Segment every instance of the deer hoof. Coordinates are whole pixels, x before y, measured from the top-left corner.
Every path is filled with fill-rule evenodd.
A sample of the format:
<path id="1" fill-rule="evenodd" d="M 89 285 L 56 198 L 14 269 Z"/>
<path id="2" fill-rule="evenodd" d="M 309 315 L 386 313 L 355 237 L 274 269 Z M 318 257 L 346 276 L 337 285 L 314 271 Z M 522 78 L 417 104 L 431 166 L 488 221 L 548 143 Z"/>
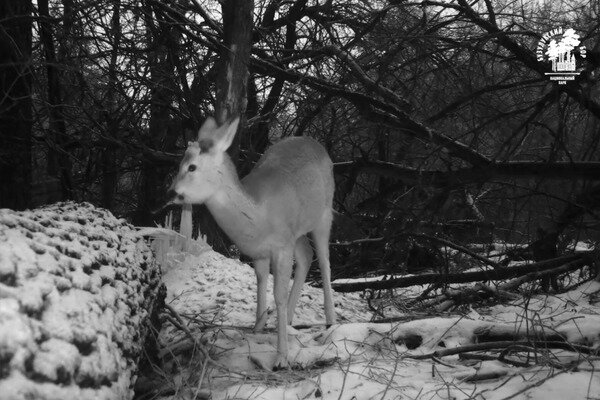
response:
<path id="1" fill-rule="evenodd" d="M 290 366 L 286 356 L 283 355 L 278 353 L 275 362 L 273 366 L 273 371 L 285 370 L 290 368 Z"/>

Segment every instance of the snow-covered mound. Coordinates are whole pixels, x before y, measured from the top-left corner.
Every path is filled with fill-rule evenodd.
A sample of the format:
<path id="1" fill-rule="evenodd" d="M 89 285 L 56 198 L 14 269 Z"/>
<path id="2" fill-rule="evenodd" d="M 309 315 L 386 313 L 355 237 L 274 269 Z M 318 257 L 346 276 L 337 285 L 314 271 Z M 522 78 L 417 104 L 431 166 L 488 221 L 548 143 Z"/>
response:
<path id="1" fill-rule="evenodd" d="M 237 260 L 228 258 L 207 248 L 198 255 L 187 255 L 183 261 L 172 260 L 164 269 L 163 281 L 168 289 L 166 301 L 175 307 L 182 315 L 204 315 L 216 323 L 250 327 L 255 323 L 256 301 L 256 279 L 253 269 L 248 265 Z M 323 308 L 323 290 L 306 284 L 297 305 L 293 325 L 309 325 L 320 323 L 325 324 Z M 358 319 L 369 320 L 372 313 L 367 312 L 365 302 L 355 294 L 336 294 L 334 300 L 338 321 L 345 322 Z M 271 310 L 275 309 L 273 294 L 273 280 L 270 274 L 267 289 L 267 305 Z M 273 312 L 268 325 L 275 327 L 275 313 Z"/>
<path id="2" fill-rule="evenodd" d="M 89 204 L 61 203 L 47 207 L 23 212 L 0 209 L 0 397 L 4 400 L 29 399 L 127 399 L 133 396 L 132 385 L 143 344 L 148 315 L 160 284 L 160 271 L 149 248 L 130 225 L 104 210 L 96 208 Z"/>

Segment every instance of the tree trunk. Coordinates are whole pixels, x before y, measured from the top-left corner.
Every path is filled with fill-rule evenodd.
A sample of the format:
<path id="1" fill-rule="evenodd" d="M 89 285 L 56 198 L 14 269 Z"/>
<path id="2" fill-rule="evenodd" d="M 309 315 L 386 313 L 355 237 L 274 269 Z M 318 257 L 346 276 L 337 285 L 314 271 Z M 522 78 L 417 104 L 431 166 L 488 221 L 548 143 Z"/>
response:
<path id="1" fill-rule="evenodd" d="M 253 0 L 222 0 L 223 28 L 224 35 L 223 42 L 225 47 L 222 51 L 220 57 L 221 68 L 219 68 L 220 73 L 217 79 L 216 92 L 215 116 L 218 123 L 222 124 L 238 116 L 243 119 L 238 128 L 238 132 L 245 124 L 243 118 L 247 104 L 248 61 L 250 56 L 253 20 L 253 12 L 254 4 Z M 240 138 L 237 134 L 235 139 L 229 150 L 233 160 L 238 160 Z"/>
<path id="2" fill-rule="evenodd" d="M 118 179 L 116 157 L 116 147 L 113 141 L 118 138 L 118 130 L 119 126 L 117 106 L 115 96 L 117 82 L 117 59 L 121 37 L 120 11 L 121 5 L 121 0 L 115 0 L 111 22 L 112 52 L 109 66 L 105 114 L 106 126 L 106 131 L 104 134 L 110 139 L 105 141 L 102 156 L 102 192 L 101 203 L 103 207 L 113 211 L 115 204 L 115 196 Z"/>
<path id="3" fill-rule="evenodd" d="M 584 254 L 578 255 L 576 254 L 530 264 L 504 268 L 470 272 L 443 274 L 427 274 L 408 276 L 386 280 L 370 281 L 359 281 L 348 283 L 332 283 L 333 289 L 338 292 L 350 292 L 361 291 L 367 289 L 380 290 L 429 284 L 435 284 L 442 285 L 456 283 L 464 283 L 494 280 L 503 280 L 510 279 L 532 273 L 540 273 L 542 276 L 544 271 L 554 269 L 569 264 L 569 271 L 578 269 L 587 265 L 591 265 L 593 261 L 589 256 Z"/>
<path id="4" fill-rule="evenodd" d="M 40 39 L 43 45 L 46 63 L 47 81 L 47 89 L 49 112 L 49 123 L 48 140 L 54 144 L 50 149 L 49 153 L 48 168 L 49 175 L 59 177 L 61 184 L 63 200 L 73 199 L 74 195 L 72 177 L 72 167 L 67 148 L 68 142 L 61 89 L 53 33 L 48 5 L 48 0 L 38 0 L 38 8 L 41 19 L 39 23 L 40 31 Z"/>
<path id="5" fill-rule="evenodd" d="M 0 208 L 24 209 L 30 206 L 31 182 L 31 134 L 32 124 L 31 77 L 30 64 L 32 41 L 32 4 L 31 0 L 9 1 L 0 1 L 0 18 L 2 25 L 0 32 Z"/>
<path id="6" fill-rule="evenodd" d="M 174 28 L 166 22 L 160 21 L 157 15 L 158 10 L 147 4 L 145 4 L 145 18 L 147 29 L 147 40 L 151 52 L 148 57 L 151 85 L 150 116 L 147 142 L 144 144 L 154 150 L 162 150 L 171 151 L 169 143 L 174 144 L 175 140 L 170 136 L 171 118 L 171 103 L 173 99 L 175 76 L 173 53 L 178 51 L 178 43 L 179 39 Z M 136 223 L 147 225 L 152 225 L 163 222 L 156 219 L 152 211 L 159 207 L 166 191 L 165 178 L 172 169 L 171 165 L 166 166 L 145 158 L 142 162 L 142 175 Z"/>
<path id="7" fill-rule="evenodd" d="M 249 145 L 249 149 L 254 153 L 263 153 L 270 144 L 269 135 L 271 124 L 275 117 L 275 110 L 284 88 L 285 79 L 281 78 L 276 78 L 259 113 L 257 109 L 256 115 L 259 120 L 247 131 Z M 299 20 L 307 2 L 306 0 L 300 0 L 295 2 L 288 12 L 287 19 L 284 50 L 285 49 L 289 55 L 294 49 L 297 41 L 296 24 L 297 20 Z M 265 12 L 265 17 L 263 20 L 263 28 L 269 29 L 273 21 L 274 15 L 281 4 L 280 2 L 271 2 L 268 7 L 269 10 Z M 284 69 L 288 68 L 288 63 L 283 63 L 280 67 Z"/>
<path id="8" fill-rule="evenodd" d="M 253 0 L 225 0 L 221 2 L 223 19 L 223 44 L 225 48 L 221 49 L 216 87 L 215 120 L 220 125 L 239 116 L 242 120 L 238 127 L 238 132 L 245 126 L 245 113 L 248 102 L 247 94 L 248 74 L 248 66 L 251 47 L 253 20 L 253 12 L 254 4 Z M 198 218 L 201 232 L 205 234 L 216 251 L 227 252 L 227 242 L 224 235 L 206 208 L 201 206 Z M 240 137 L 237 133 L 235 138 L 228 152 L 237 165 L 239 160 Z M 189 209 L 182 211 L 182 220 L 185 215 L 190 215 Z"/>

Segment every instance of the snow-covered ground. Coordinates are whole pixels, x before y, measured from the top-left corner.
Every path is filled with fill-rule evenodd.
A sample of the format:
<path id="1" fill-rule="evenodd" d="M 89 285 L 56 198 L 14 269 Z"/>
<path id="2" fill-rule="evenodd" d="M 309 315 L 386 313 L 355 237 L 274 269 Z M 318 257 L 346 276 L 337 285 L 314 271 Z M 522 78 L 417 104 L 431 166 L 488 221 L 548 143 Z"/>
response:
<path id="1" fill-rule="evenodd" d="M 167 323 L 161 332 L 162 354 L 167 361 L 163 373 L 169 392 L 161 398 L 200 398 L 210 392 L 212 399 L 537 399 L 600 399 L 600 358 L 574 349 L 530 352 L 530 360 L 506 354 L 507 362 L 475 359 L 443 354 L 457 347 L 522 338 L 526 335 L 554 340 L 559 337 L 589 347 L 600 349 L 600 282 L 590 282 L 567 293 L 516 301 L 511 304 L 473 310 L 467 315 L 445 315 L 394 323 L 370 323 L 372 314 L 359 294 L 336 294 L 335 305 L 339 324 L 326 330 L 322 308 L 322 294 L 320 289 L 306 285 L 295 314 L 294 325 L 299 329 L 290 329 L 290 357 L 294 370 L 270 372 L 275 356 L 276 336 L 273 328 L 276 316 L 271 315 L 265 333 L 251 331 L 255 316 L 256 285 L 253 270 L 246 264 L 226 258 L 198 244 L 190 254 L 168 254 L 163 273 L 168 290 L 167 302 L 181 317 L 188 333 Z M 214 362 L 204 363 L 199 346 L 209 351 Z M 194 335 L 200 345 L 194 346 L 188 334 Z M 529 366 L 520 366 L 517 361 L 528 362 Z"/>
<path id="2" fill-rule="evenodd" d="M 386 316 L 397 316 L 401 322 L 374 323 L 366 300 L 359 294 L 335 294 L 335 305 L 339 324 L 329 328 L 324 325 L 322 290 L 306 285 L 295 312 L 294 327 L 289 329 L 291 370 L 271 372 L 276 350 L 275 315 L 271 315 L 264 332 L 253 332 L 256 295 L 255 275 L 248 265 L 219 255 L 202 242 L 191 242 L 187 251 L 158 252 L 168 292 L 167 304 L 176 311 L 160 333 L 160 358 L 164 361 L 152 378 L 162 399 L 359 399 L 600 399 L 600 282 L 589 282 L 564 294 L 518 299 L 509 304 L 473 309 L 462 315 L 409 315 L 398 309 L 386 309 Z M 100 344 L 110 342 L 110 347 L 130 354 L 140 320 L 139 302 L 146 301 L 136 289 L 152 254 L 139 237 L 149 235 L 89 205 L 62 204 L 21 217 L 7 210 L 0 214 L 0 386 L 0 400 L 18 398 L 102 398 L 112 399 L 117 392 L 128 398 L 130 369 L 134 370 L 134 356 L 114 366 Z M 414 286 L 401 292 L 413 298 L 424 290 Z M 83 337 L 92 344 L 81 347 L 81 338 L 71 343 L 73 337 Z M 80 388 L 79 383 L 93 380 L 95 387 Z M 137 313 L 126 313 L 129 302 Z M 114 381 L 120 390 L 107 390 Z M 91 300 L 91 293 L 104 294 Z"/>

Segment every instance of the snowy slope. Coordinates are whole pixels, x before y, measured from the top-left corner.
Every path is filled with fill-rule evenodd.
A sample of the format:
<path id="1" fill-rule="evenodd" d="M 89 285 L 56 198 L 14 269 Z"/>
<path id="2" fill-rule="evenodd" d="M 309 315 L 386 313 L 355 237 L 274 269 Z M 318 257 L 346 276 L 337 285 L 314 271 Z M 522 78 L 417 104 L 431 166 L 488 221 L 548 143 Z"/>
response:
<path id="1" fill-rule="evenodd" d="M 213 251 L 207 251 L 195 256 L 189 254 L 183 263 L 174 263 L 169 267 L 165 268 L 163 280 L 168 288 L 167 302 L 173 301 L 183 313 L 211 313 L 215 321 L 232 325 L 254 325 L 256 297 L 256 279 L 252 268 L 246 264 L 234 259 L 229 259 Z M 294 320 L 294 325 L 313 324 L 317 322 L 324 323 L 322 290 L 306 285 L 299 301 Z M 340 322 L 359 319 L 368 320 L 371 314 L 366 311 L 364 302 L 356 295 L 345 295 L 337 294 L 334 300 Z M 269 308 L 274 309 L 274 300 L 270 294 L 267 304 Z M 268 285 L 268 293 L 272 294 L 273 284 L 271 275 Z M 274 314 L 269 322 L 274 326 Z"/>

